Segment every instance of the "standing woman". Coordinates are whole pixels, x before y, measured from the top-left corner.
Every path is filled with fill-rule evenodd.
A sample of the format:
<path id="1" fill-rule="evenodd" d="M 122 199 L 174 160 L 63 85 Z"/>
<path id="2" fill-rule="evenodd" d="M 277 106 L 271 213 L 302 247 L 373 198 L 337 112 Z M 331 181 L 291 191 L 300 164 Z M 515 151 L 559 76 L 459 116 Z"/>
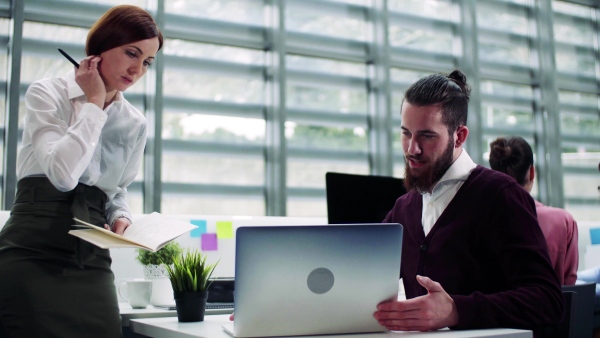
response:
<path id="1" fill-rule="evenodd" d="M 86 55 L 79 67 L 62 78 L 42 79 L 32 84 L 25 95 L 26 114 L 22 145 L 17 162 L 17 192 L 10 218 L 0 233 L 0 337 L 121 337 L 121 323 L 109 252 L 68 234 L 76 217 L 120 234 L 131 224 L 131 215 L 126 200 L 127 188 L 137 175 L 143 156 L 146 139 L 146 121 L 143 115 L 124 98 L 122 92 L 137 82 L 145 73 L 162 46 L 163 37 L 152 17 L 140 7 L 122 5 L 111 8 L 91 28 L 86 41 Z"/>

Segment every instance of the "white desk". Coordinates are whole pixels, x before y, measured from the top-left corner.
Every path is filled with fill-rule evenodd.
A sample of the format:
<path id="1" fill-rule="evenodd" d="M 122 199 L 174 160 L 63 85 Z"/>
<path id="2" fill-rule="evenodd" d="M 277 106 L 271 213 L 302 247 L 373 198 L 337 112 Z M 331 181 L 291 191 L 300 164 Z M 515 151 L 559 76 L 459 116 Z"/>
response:
<path id="1" fill-rule="evenodd" d="M 223 330 L 221 324 L 229 322 L 229 315 L 208 315 L 203 322 L 185 323 L 179 323 L 176 317 L 137 319 L 130 320 L 130 327 L 133 332 L 151 337 L 170 338 L 233 338 Z M 334 338 L 388 338 L 393 337 L 398 338 L 402 337 L 421 338 L 458 338 L 491 337 L 514 338 L 532 338 L 532 331 L 509 329 L 491 329 L 489 330 L 480 330 L 458 331 L 442 330 L 431 332 L 392 332 L 380 333 L 341 335 L 335 335 Z M 309 336 L 312 338 L 332 338 L 331 334 L 326 336 Z"/>
<path id="2" fill-rule="evenodd" d="M 122 326 L 127 327 L 130 325 L 130 320 L 135 319 L 155 318 L 172 317 L 177 321 L 177 314 L 175 310 L 168 310 L 164 309 L 156 308 L 151 305 L 144 309 L 133 309 L 128 303 L 124 302 L 120 302 L 119 305 L 122 322 Z M 233 312 L 231 309 L 205 309 L 205 315 L 209 315 L 230 314 Z"/>

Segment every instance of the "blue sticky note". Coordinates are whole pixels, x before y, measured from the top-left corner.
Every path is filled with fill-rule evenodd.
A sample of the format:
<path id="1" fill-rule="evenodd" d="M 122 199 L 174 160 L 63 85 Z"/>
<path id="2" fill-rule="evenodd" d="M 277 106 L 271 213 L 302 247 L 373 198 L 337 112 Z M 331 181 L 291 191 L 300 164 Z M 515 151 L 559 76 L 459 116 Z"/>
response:
<path id="1" fill-rule="evenodd" d="M 215 233 L 205 233 L 201 235 L 201 250 L 204 251 L 214 251 L 218 250 L 217 238 L 217 234 Z"/>
<path id="2" fill-rule="evenodd" d="M 203 234 L 207 232 L 207 224 L 206 220 L 191 220 L 190 223 L 196 226 L 197 226 L 197 228 L 192 230 L 190 233 L 191 238 L 192 237 L 201 237 L 202 235 Z"/>
<path id="3" fill-rule="evenodd" d="M 600 228 L 590 228 L 590 234 L 591 244 L 594 245 L 600 244 Z"/>

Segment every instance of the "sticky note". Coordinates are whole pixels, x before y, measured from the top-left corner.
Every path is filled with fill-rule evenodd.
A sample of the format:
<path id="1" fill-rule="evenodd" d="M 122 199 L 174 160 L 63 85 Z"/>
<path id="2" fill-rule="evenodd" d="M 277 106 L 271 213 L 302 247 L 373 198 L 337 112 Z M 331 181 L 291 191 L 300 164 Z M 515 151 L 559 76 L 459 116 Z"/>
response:
<path id="1" fill-rule="evenodd" d="M 213 233 L 203 233 L 201 236 L 201 249 L 204 251 L 214 251 L 218 250 L 217 238 L 217 234 Z"/>
<path id="2" fill-rule="evenodd" d="M 192 230 L 190 233 L 191 238 L 192 237 L 201 237 L 201 235 L 207 232 L 207 224 L 206 220 L 191 220 L 190 223 L 196 226 L 197 226 L 197 228 Z"/>
<path id="3" fill-rule="evenodd" d="M 600 228 L 590 228 L 590 234 L 591 244 L 594 245 L 600 244 Z"/>
<path id="4" fill-rule="evenodd" d="M 216 224 L 217 233 L 217 237 L 221 239 L 231 238 L 235 237 L 233 235 L 233 229 L 232 222 L 230 221 L 217 221 Z"/>

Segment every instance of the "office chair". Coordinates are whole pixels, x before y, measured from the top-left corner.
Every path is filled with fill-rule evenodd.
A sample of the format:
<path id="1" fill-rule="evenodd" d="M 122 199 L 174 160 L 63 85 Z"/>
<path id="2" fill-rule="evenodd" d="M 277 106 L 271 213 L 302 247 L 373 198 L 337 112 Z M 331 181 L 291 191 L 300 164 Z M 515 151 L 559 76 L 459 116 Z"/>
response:
<path id="1" fill-rule="evenodd" d="M 594 325 L 594 313 L 595 291 L 596 283 L 587 283 L 585 284 L 562 286 L 563 292 L 573 292 L 577 293 L 577 297 L 575 306 L 571 311 L 571 317 L 574 317 L 575 323 L 575 328 L 574 335 L 568 337 L 581 338 L 588 338 L 592 337 Z"/>
<path id="2" fill-rule="evenodd" d="M 591 338 L 593 333 L 594 321 L 595 282 L 585 284 L 562 286 L 562 290 L 565 301 L 565 314 L 562 322 L 554 326 L 545 328 L 540 337 L 549 338 Z"/>
<path id="3" fill-rule="evenodd" d="M 577 305 L 578 294 L 573 291 L 567 291 L 563 290 L 563 295 L 565 302 L 565 310 L 563 320 L 559 324 L 548 327 L 546 327 L 539 332 L 539 337 L 544 338 L 575 338 L 576 318 L 574 315 L 574 310 Z"/>

